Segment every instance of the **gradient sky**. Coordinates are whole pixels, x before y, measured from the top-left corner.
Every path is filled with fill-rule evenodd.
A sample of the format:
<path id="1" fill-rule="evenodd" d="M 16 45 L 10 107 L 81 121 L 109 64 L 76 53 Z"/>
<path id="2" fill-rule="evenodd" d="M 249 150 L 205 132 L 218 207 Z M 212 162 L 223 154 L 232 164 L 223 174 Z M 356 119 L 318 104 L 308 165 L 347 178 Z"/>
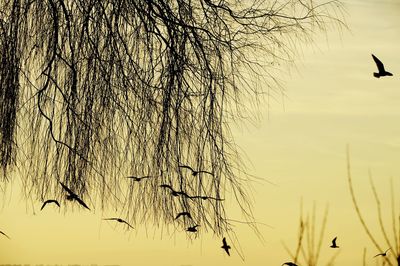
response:
<path id="1" fill-rule="evenodd" d="M 191 241 L 184 232 L 169 233 L 144 225 L 128 233 L 118 225 L 102 221 L 102 217 L 114 215 L 113 210 L 91 213 L 79 210 L 66 213 L 51 207 L 39 212 L 41 203 L 35 203 L 36 214 L 32 213 L 32 206 L 27 206 L 19 194 L 18 181 L 14 181 L 13 187 L 0 201 L 0 229 L 10 235 L 12 240 L 0 237 L 0 264 L 48 264 L 181 266 L 210 265 L 250 266 L 279 265 L 291 259 L 282 245 L 283 241 L 293 251 L 296 244 L 301 200 L 304 213 L 310 213 L 316 204 L 317 230 L 321 223 L 325 207 L 329 204 L 329 213 L 321 255 L 321 266 L 336 254 L 335 265 L 361 265 L 363 248 L 367 247 L 367 265 L 376 265 L 376 260 L 371 257 L 378 252 L 366 237 L 352 205 L 346 178 L 346 144 L 350 146 L 353 179 L 361 208 L 373 233 L 380 236 L 377 220 L 376 209 L 368 178 L 368 170 L 372 173 L 378 191 L 381 195 L 384 213 L 390 213 L 390 179 L 392 179 L 397 196 L 397 213 L 399 213 L 400 161 L 400 0 L 346 0 L 347 21 L 350 31 L 332 31 L 326 36 L 316 37 L 313 44 L 303 45 L 300 57 L 295 59 L 296 68 L 282 76 L 286 96 L 283 100 L 271 101 L 269 107 L 262 107 L 263 118 L 256 127 L 250 125 L 234 132 L 237 142 L 248 158 L 250 172 L 277 184 L 273 185 L 266 182 L 253 183 L 254 214 L 264 239 L 263 243 L 246 225 L 236 224 L 236 231 L 245 260 L 241 259 L 233 249 L 231 257 L 227 257 L 220 248 L 222 240 L 207 234 Z M 377 79 L 371 75 L 376 69 L 370 53 L 377 55 L 395 76 Z M 329 249 L 330 240 L 337 235 L 339 250 Z"/>

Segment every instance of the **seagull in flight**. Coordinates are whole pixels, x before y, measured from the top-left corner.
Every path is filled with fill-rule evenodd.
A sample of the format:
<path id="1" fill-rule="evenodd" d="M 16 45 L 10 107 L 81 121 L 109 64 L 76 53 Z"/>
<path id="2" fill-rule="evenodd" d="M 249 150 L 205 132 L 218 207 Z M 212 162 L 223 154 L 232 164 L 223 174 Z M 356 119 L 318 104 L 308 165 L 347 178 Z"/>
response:
<path id="1" fill-rule="evenodd" d="M 43 204 L 40 210 L 44 210 L 43 209 L 46 205 L 50 203 L 55 203 L 59 208 L 60 206 L 60 205 L 58 201 L 56 200 L 50 199 L 52 200 L 46 200 Z"/>
<path id="2" fill-rule="evenodd" d="M 8 235 L 1 231 L 0 230 L 0 234 L 1 234 L 8 238 L 9 239 L 11 239 Z"/>
<path id="3" fill-rule="evenodd" d="M 225 199 L 214 198 L 216 197 L 202 196 L 191 196 L 187 194 L 188 193 L 182 191 L 178 191 L 174 190 L 171 186 L 166 184 L 163 184 L 159 186 L 163 188 L 167 188 L 171 190 L 171 194 L 174 196 L 178 196 L 181 195 L 185 197 L 193 200 L 194 199 L 198 199 L 207 200 L 209 199 L 218 201 L 222 201 Z"/>
<path id="4" fill-rule="evenodd" d="M 144 179 L 153 178 L 155 176 L 141 176 L 143 177 L 135 176 L 128 176 L 125 178 L 132 179 L 134 181 L 140 182 L 143 178 Z"/>
<path id="5" fill-rule="evenodd" d="M 180 212 L 180 214 L 179 212 L 175 218 L 176 219 L 177 219 L 182 216 L 186 216 L 191 219 L 192 219 L 191 214 L 188 212 Z"/>
<path id="6" fill-rule="evenodd" d="M 192 167 L 184 165 L 179 165 L 179 168 L 183 168 L 188 169 L 192 171 L 192 175 L 195 176 L 196 176 L 200 173 L 205 173 L 213 176 L 213 173 L 209 172 L 210 171 L 198 170 L 194 170 Z"/>
<path id="7" fill-rule="evenodd" d="M 298 265 L 292 262 L 286 262 L 281 265 L 284 266 L 282 265 L 294 266 L 298 266 Z"/>
<path id="8" fill-rule="evenodd" d="M 120 223 L 124 223 L 129 227 L 133 229 L 135 228 L 129 224 L 129 223 L 124 220 L 120 218 L 105 218 L 102 220 L 105 220 L 116 221 Z"/>
<path id="9" fill-rule="evenodd" d="M 195 228 L 199 226 L 200 225 L 193 225 L 195 226 L 188 227 L 186 231 L 191 232 L 196 232 L 199 231 Z"/>
<path id="10" fill-rule="evenodd" d="M 377 73 L 375 72 L 373 73 L 374 77 L 379 78 L 385 76 L 393 76 L 393 74 L 385 70 L 384 65 L 376 56 L 372 54 L 372 56 L 377 66 L 379 72 Z"/>
<path id="11" fill-rule="evenodd" d="M 174 196 L 179 196 L 179 193 L 173 189 L 170 185 L 165 184 L 161 184 L 163 185 L 160 185 L 160 187 L 165 188 L 167 188 L 171 190 L 171 194 Z"/>
<path id="12" fill-rule="evenodd" d="M 189 196 L 189 198 L 194 199 L 198 198 L 197 199 L 207 200 L 209 199 L 219 201 L 223 201 L 224 199 L 217 198 L 208 196 Z"/>
<path id="13" fill-rule="evenodd" d="M 227 244 L 225 236 L 222 241 L 223 242 L 223 246 L 220 247 L 225 250 L 228 255 L 230 256 L 229 248 L 230 249 L 232 248 Z"/>
<path id="14" fill-rule="evenodd" d="M 337 237 L 335 237 L 332 241 L 332 245 L 329 247 L 334 248 L 339 248 L 339 245 L 338 247 L 336 243 Z"/>
<path id="15" fill-rule="evenodd" d="M 160 187 L 165 188 L 167 188 L 171 190 L 171 194 L 174 196 L 178 196 L 180 195 L 184 196 L 188 198 L 191 198 L 191 196 L 190 196 L 186 193 L 182 191 L 175 191 L 171 186 L 166 184 L 162 184 L 161 186 L 160 184 Z"/>
<path id="16" fill-rule="evenodd" d="M 380 253 L 374 256 L 375 257 L 379 256 L 383 256 L 383 257 L 387 255 L 387 252 L 392 248 L 387 249 L 384 253 Z"/>
<path id="17" fill-rule="evenodd" d="M 67 200 L 73 201 L 74 200 L 75 200 L 81 205 L 89 210 L 90 210 L 90 209 L 82 199 L 81 199 L 65 185 L 61 182 L 60 183 L 61 185 L 64 189 L 65 190 L 70 194 L 66 196 Z"/>

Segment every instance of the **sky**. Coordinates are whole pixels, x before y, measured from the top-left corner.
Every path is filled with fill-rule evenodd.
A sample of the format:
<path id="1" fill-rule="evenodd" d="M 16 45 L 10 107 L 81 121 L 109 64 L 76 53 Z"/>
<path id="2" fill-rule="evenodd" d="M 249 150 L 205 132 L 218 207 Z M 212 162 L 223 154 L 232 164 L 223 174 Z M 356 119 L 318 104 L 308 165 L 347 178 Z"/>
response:
<path id="1" fill-rule="evenodd" d="M 176 266 L 219 265 L 242 266 L 280 265 L 291 259 L 283 243 L 293 252 L 296 246 L 301 205 L 304 215 L 311 214 L 315 205 L 316 229 L 318 233 L 327 207 L 329 211 L 318 265 L 324 265 L 335 255 L 335 265 L 362 265 L 363 249 L 366 248 L 366 265 L 376 265 L 378 258 L 371 258 L 379 252 L 371 243 L 364 232 L 353 207 L 347 183 L 346 145 L 349 145 L 352 176 L 356 195 L 368 226 L 386 250 L 379 228 L 375 203 L 368 176 L 369 170 L 380 196 L 385 226 L 390 226 L 390 183 L 392 179 L 395 192 L 396 213 L 400 213 L 399 195 L 400 177 L 400 0 L 346 0 L 346 19 L 349 30 L 329 31 L 327 35 L 316 36 L 313 44 L 302 45 L 294 67 L 284 71 L 281 78 L 286 96 L 259 108 L 263 115 L 257 125 L 250 125 L 234 130 L 234 136 L 248 161 L 250 173 L 270 181 L 252 183 L 253 210 L 263 241 L 246 225 L 236 224 L 235 229 L 240 245 L 235 245 L 230 258 L 220 249 L 221 239 L 205 233 L 196 239 L 189 239 L 184 232 L 171 234 L 145 225 L 129 232 L 119 225 L 100 220 L 114 210 L 97 211 L 93 213 L 80 210 L 66 213 L 52 207 L 39 211 L 41 203 L 34 207 L 35 213 L 19 195 L 19 181 L 15 181 L 0 204 L 0 229 L 10 235 L 11 240 L 0 237 L 0 264 L 61 265 L 155 265 Z M 395 76 L 376 79 L 372 75 L 376 68 L 370 53 L 379 57 Z M 339 249 L 329 249 L 331 238 L 338 236 Z M 238 249 L 244 254 L 244 261 L 238 254 Z"/>

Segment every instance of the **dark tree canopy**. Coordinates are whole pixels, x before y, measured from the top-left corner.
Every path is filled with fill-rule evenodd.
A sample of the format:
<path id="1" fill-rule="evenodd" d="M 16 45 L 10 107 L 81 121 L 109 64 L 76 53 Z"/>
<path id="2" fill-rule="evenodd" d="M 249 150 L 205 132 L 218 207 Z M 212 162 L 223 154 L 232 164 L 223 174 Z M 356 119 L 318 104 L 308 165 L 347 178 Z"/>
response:
<path id="1" fill-rule="evenodd" d="M 23 181 L 26 195 L 40 200 L 57 197 L 64 201 L 64 192 L 58 182 L 62 182 L 91 205 L 100 202 L 102 207 L 112 206 L 124 211 L 132 224 L 151 221 L 158 225 L 170 224 L 179 212 L 189 211 L 193 219 L 179 219 L 178 223 L 187 226 L 197 223 L 219 235 L 231 228 L 224 209 L 226 202 L 235 200 L 248 218 L 251 214 L 243 165 L 230 131 L 230 124 L 247 118 L 267 88 L 278 88 L 272 72 L 277 63 L 290 59 L 297 43 L 308 39 L 313 32 L 326 30 L 328 24 L 340 25 L 340 1 L 321 2 L 309 0 L 255 1 L 215 0 L 23 0 L 0 0 L 0 154 L 3 188 L 15 168 Z M 182 165 L 209 172 L 196 174 Z M 132 176 L 152 176 L 138 181 L 125 177 Z"/>

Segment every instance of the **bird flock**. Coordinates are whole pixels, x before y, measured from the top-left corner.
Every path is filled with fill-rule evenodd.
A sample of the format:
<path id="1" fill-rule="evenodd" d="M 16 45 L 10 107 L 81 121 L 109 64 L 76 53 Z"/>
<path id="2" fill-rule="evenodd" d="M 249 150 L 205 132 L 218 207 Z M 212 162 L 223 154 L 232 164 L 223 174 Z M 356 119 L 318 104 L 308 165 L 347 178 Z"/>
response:
<path id="1" fill-rule="evenodd" d="M 190 195 L 183 191 L 178 191 L 174 189 L 171 185 L 165 184 L 161 184 L 159 187 L 163 188 L 170 191 L 171 195 L 175 197 L 181 196 L 193 200 L 197 199 L 204 200 L 209 200 L 222 201 L 223 199 L 218 198 L 205 195 Z M 91 210 L 87 204 L 83 201 L 81 197 L 65 184 L 61 182 L 59 182 L 60 185 L 66 193 L 65 197 L 68 201 L 75 202 L 82 207 L 90 211 Z M 134 229 L 134 227 L 126 221 L 118 217 L 110 217 L 101 219 L 105 221 L 110 221 L 117 222 L 124 225 L 129 229 Z M 211 172 L 202 170 L 196 170 L 189 166 L 185 165 L 180 165 L 177 167 L 190 170 L 192 175 L 196 176 L 200 174 L 204 174 L 213 175 Z M 55 199 L 46 199 L 42 204 L 40 209 L 41 211 L 47 206 L 53 204 L 60 208 L 61 207 L 60 202 Z M 140 182 L 145 179 L 155 178 L 158 176 L 153 176 L 149 175 L 145 176 L 135 176 L 131 175 L 125 177 L 135 182 Z M 182 211 L 176 215 L 175 220 L 189 218 L 187 219 L 193 220 L 191 213 L 187 211 Z M 230 256 L 229 248 L 230 250 L 231 248 L 227 243 L 225 236 L 222 240 L 222 244 L 221 248 Z M 186 231 L 190 233 L 194 233 L 198 232 L 199 224 L 192 224 L 194 225 L 186 227 Z M 7 234 L 0 230 L 0 234 L 9 239 L 11 239 Z"/>
<path id="2" fill-rule="evenodd" d="M 192 200 L 197 199 L 222 201 L 223 199 L 202 195 L 189 195 L 185 192 L 176 190 L 169 184 L 161 184 L 160 187 L 170 191 L 171 195 L 175 197 L 182 196 Z M 67 192 L 66 199 L 70 201 L 75 201 L 84 208 L 91 210 L 85 202 L 81 198 L 62 182 L 59 182 L 63 189 Z M 388 76 L 393 76 L 393 74 L 385 69 L 384 64 L 373 54 L 371 54 L 374 61 L 377 67 L 378 71 L 373 73 L 373 76 L 377 78 Z M 203 173 L 213 176 L 213 173 L 203 170 L 196 170 L 189 166 L 185 165 L 178 165 L 179 168 L 190 170 L 192 175 L 196 176 Z M 114 221 L 126 225 L 130 229 L 134 229 L 134 227 L 124 220 L 118 217 L 111 217 L 109 218 L 103 218 L 103 220 L 110 221 Z M 145 179 L 150 179 L 157 176 L 127 176 L 126 178 L 136 182 L 140 182 Z M 189 219 L 193 220 L 192 216 L 187 210 L 176 214 L 175 220 L 186 217 Z M 49 199 L 44 201 L 40 210 L 42 210 L 49 204 L 54 204 L 60 207 L 60 203 L 54 199 Z M 223 237 L 221 247 L 230 257 L 230 251 L 231 247 L 228 245 L 225 237 Z M 194 233 L 198 232 L 197 228 L 201 225 L 196 224 L 188 227 L 186 230 L 187 232 Z M 332 241 L 330 248 L 339 248 L 336 242 L 338 237 L 335 237 Z M 385 251 L 374 256 L 374 257 L 385 257 L 391 248 L 390 248 Z M 286 262 L 281 265 L 298 266 L 298 264 L 291 262 Z M 0 235 L 6 238 L 11 239 L 7 234 L 0 230 Z"/>

